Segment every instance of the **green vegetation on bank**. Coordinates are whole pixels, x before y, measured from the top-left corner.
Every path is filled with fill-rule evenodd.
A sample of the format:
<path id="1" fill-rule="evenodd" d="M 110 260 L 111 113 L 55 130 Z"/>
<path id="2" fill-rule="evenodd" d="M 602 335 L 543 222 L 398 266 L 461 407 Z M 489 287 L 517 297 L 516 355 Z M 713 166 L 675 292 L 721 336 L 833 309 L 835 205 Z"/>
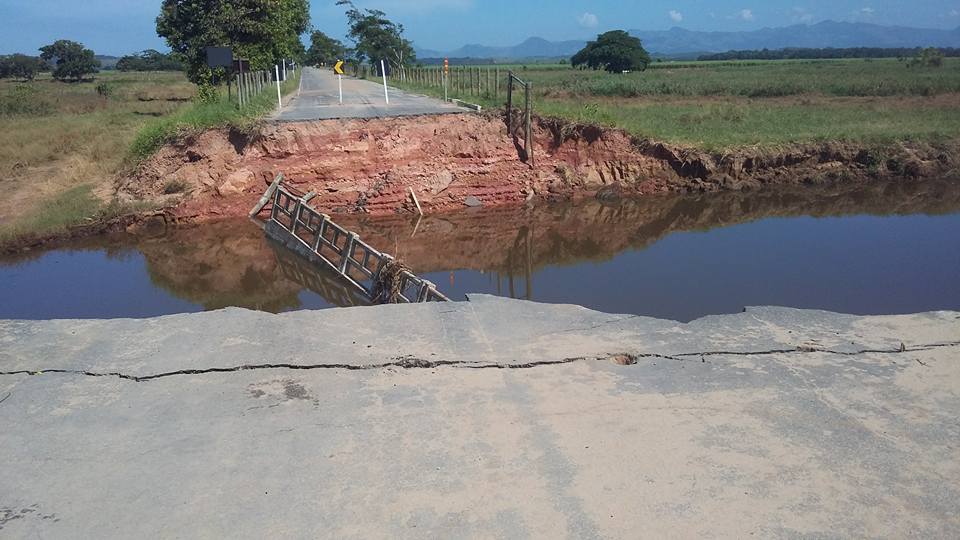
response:
<path id="1" fill-rule="evenodd" d="M 909 67 L 895 59 L 875 60 L 828 60 L 652 63 L 645 72 L 619 74 L 571 69 L 520 67 L 514 71 L 517 76 L 532 83 L 534 106 L 538 114 L 626 129 L 637 136 L 715 150 L 748 145 L 773 145 L 834 140 L 878 145 L 907 140 L 935 141 L 960 138 L 960 59 L 947 58 L 941 67 Z M 487 73 L 495 67 L 471 67 L 474 82 L 470 90 L 460 88 L 465 75 L 460 66 L 451 66 L 450 96 L 492 108 L 503 107 L 507 69 L 501 67 L 500 97 L 487 88 Z M 418 72 L 412 72 L 403 83 L 395 76 L 390 84 L 442 98 L 443 88 L 416 83 Z M 483 90 L 475 89 L 478 68 Z"/>
<path id="2" fill-rule="evenodd" d="M 130 148 L 130 152 L 134 159 L 138 161 L 150 156 L 163 145 L 174 140 L 183 133 L 221 127 L 233 127 L 243 130 L 247 129 L 263 116 L 275 110 L 277 106 L 277 96 L 273 82 L 260 94 L 253 97 L 242 109 L 238 108 L 236 102 L 227 100 L 225 90 L 220 89 L 214 99 L 198 100 L 171 115 L 148 124 L 137 134 Z M 301 71 L 298 70 L 295 75 L 281 84 L 281 93 L 285 96 L 297 88 L 299 84 Z"/>
<path id="3" fill-rule="evenodd" d="M 99 73 L 97 80 L 66 84 L 53 80 L 50 74 L 41 74 L 33 82 L 0 81 L 0 120 L 6 129 L 0 130 L 0 178 L 6 197 L 0 200 L 0 245 L 20 237 L 42 235 L 62 230 L 68 226 L 120 212 L 123 208 L 93 195 L 111 193 L 115 175 L 129 163 L 128 147 L 138 131 L 153 120 L 173 113 L 190 103 L 196 88 L 187 82 L 182 73 Z"/>

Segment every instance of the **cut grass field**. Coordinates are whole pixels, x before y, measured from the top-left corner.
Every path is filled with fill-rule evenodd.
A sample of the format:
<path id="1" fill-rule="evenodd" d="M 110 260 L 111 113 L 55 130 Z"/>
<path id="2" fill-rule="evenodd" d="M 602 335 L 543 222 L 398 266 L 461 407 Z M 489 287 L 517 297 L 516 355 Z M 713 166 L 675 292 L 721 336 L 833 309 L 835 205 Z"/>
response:
<path id="1" fill-rule="evenodd" d="M 637 136 L 712 150 L 722 150 L 745 146 L 768 146 L 825 141 L 842 141 L 867 144 L 887 144 L 899 141 L 945 141 L 960 137 L 960 59 L 948 59 L 941 68 L 911 68 L 896 60 L 831 60 L 656 63 L 646 72 L 622 74 L 531 66 L 513 71 L 519 78 L 531 82 L 536 113 L 581 122 L 623 128 Z M 480 67 L 485 91 L 463 89 L 457 84 L 458 66 L 452 70 L 450 96 L 490 107 L 503 107 L 503 81 L 499 99 L 486 89 L 487 67 Z M 418 92 L 442 97 L 442 88 L 409 82 L 400 83 L 394 78 L 392 84 Z M 501 78 L 506 79 L 506 68 L 500 68 Z"/>
<path id="2" fill-rule="evenodd" d="M 194 103 L 195 88 L 182 73 L 132 73 L 106 72 L 98 74 L 95 80 L 76 83 L 61 83 L 44 76 L 32 82 L 0 80 L 0 115 L 5 129 L 0 132 L 0 187 L 5 195 L 0 200 L 0 246 L 21 241 L 25 238 L 55 234 L 74 225 L 101 220 L 144 207 L 122 207 L 113 200 L 113 182 L 120 171 L 130 167 L 182 132 L 228 125 L 247 127 L 276 106 L 276 93 L 265 92 L 241 112 L 229 102 Z M 283 89 L 288 92 L 297 86 L 292 78 Z"/>

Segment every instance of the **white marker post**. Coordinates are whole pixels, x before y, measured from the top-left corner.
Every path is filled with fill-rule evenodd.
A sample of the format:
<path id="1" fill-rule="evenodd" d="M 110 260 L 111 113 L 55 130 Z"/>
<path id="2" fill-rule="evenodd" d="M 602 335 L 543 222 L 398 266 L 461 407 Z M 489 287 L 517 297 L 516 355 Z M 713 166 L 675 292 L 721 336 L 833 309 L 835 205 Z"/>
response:
<path id="1" fill-rule="evenodd" d="M 275 64 L 276 85 L 277 89 L 278 105 L 279 108 L 282 108 L 282 103 L 280 83 L 280 74 L 279 67 Z"/>
<path id="2" fill-rule="evenodd" d="M 342 83 L 342 75 L 338 75 L 339 97 L 339 102 L 342 106 L 343 102 Z"/>
<path id="3" fill-rule="evenodd" d="M 283 72 L 283 80 L 285 83 L 287 79 L 286 64 L 285 57 L 283 60 L 282 58 Z"/>
<path id="4" fill-rule="evenodd" d="M 385 65 L 384 60 L 381 60 L 381 67 L 383 82 L 385 97 L 386 104 L 389 105 L 389 96 L 387 87 L 386 74 Z"/>

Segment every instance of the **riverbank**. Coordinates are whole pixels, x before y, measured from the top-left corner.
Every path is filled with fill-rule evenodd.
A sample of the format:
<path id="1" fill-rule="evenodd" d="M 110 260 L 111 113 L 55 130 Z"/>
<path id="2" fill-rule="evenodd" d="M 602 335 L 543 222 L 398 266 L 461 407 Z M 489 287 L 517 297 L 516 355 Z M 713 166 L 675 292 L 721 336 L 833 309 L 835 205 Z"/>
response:
<path id="1" fill-rule="evenodd" d="M 835 143 L 787 145 L 776 149 L 748 148 L 722 153 L 714 153 L 632 137 L 624 131 L 545 118 L 535 119 L 534 162 L 527 161 L 517 142 L 508 137 L 502 116 L 462 114 L 422 117 L 270 124 L 253 136 L 230 130 L 209 131 L 165 148 L 116 186 L 120 200 L 154 200 L 169 207 L 171 219 L 189 221 L 246 214 L 278 171 L 300 191 L 317 193 L 311 205 L 331 214 L 358 213 L 376 215 L 416 212 L 411 189 L 426 212 L 443 212 L 476 205 L 491 206 L 589 196 L 640 196 L 658 193 L 754 189 L 785 184 L 818 184 L 873 181 L 894 178 L 912 180 L 956 175 L 960 170 L 960 144 L 901 143 L 890 147 Z M 187 195 L 165 195 L 163 186 L 173 178 L 184 184 Z"/>
<path id="2" fill-rule="evenodd" d="M 940 312 L 904 316 L 862 317 L 777 308 L 750 308 L 741 314 L 704 318 L 688 324 L 478 296 L 465 303 L 388 306 L 272 315 L 236 309 L 144 320 L 54 321 L 0 321 L 0 418 L 6 430 L 0 445 L 0 528 L 9 535 L 125 537 L 202 531 L 209 536 L 450 536 L 621 537 L 637 534 L 742 537 L 844 535 L 952 537 L 959 534 L 955 418 L 960 412 L 960 367 L 954 360 L 960 313 Z"/>

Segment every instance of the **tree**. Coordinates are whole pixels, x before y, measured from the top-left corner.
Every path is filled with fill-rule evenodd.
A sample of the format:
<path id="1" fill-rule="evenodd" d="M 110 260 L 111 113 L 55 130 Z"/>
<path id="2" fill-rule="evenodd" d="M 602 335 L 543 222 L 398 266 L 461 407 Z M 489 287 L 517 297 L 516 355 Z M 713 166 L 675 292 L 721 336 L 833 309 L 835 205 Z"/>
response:
<path id="1" fill-rule="evenodd" d="M 600 34 L 595 41 L 588 42 L 585 48 L 571 58 L 571 64 L 578 66 L 586 65 L 592 69 L 603 69 L 612 73 L 618 73 L 629 70 L 645 70 L 651 60 L 649 55 L 642 45 L 641 41 L 624 31 L 617 30 Z"/>
<path id="2" fill-rule="evenodd" d="M 37 74 L 45 69 L 46 63 L 40 58 L 17 53 L 12 55 L 0 57 L 0 78 L 14 78 L 26 80 L 33 80 Z"/>
<path id="3" fill-rule="evenodd" d="M 304 62 L 307 65 L 318 66 L 322 64 L 330 64 L 342 59 L 346 56 L 346 49 L 340 41 L 332 38 L 320 31 L 313 31 L 310 36 L 311 44 L 305 55 Z"/>
<path id="4" fill-rule="evenodd" d="M 170 54 L 165 54 L 155 50 L 150 49 L 131 55 L 123 56 L 117 62 L 116 69 L 120 71 L 183 71 L 183 64 Z"/>
<path id="5" fill-rule="evenodd" d="M 54 43 L 40 48 L 42 60 L 54 63 L 53 77 L 59 80 L 71 79 L 78 82 L 87 75 L 97 73 L 101 64 L 95 57 L 94 51 L 86 48 L 80 43 L 68 40 L 59 40 Z"/>
<path id="6" fill-rule="evenodd" d="M 385 60 L 404 77 L 405 67 L 417 59 L 411 42 L 403 37 L 404 27 L 387 19 L 385 13 L 379 10 L 368 9 L 361 11 L 355 6 L 351 0 L 338 0 L 337 5 L 348 6 L 347 15 L 349 26 L 348 36 L 354 43 L 355 58 L 360 62 L 369 61 L 373 63 Z"/>
<path id="7" fill-rule="evenodd" d="M 920 50 L 907 64 L 908 67 L 920 66 L 921 67 L 942 67 L 944 60 L 944 56 L 943 52 L 936 48 L 931 47 Z"/>
<path id="8" fill-rule="evenodd" d="M 206 47 L 220 46 L 233 48 L 234 57 L 248 59 L 251 69 L 270 69 L 282 59 L 299 59 L 305 52 L 299 36 L 309 27 L 309 6 L 307 0 L 163 0 L 160 14 L 157 19 L 157 32 L 183 62 L 190 80 L 198 84 L 209 79 L 212 72 L 206 66 Z"/>

